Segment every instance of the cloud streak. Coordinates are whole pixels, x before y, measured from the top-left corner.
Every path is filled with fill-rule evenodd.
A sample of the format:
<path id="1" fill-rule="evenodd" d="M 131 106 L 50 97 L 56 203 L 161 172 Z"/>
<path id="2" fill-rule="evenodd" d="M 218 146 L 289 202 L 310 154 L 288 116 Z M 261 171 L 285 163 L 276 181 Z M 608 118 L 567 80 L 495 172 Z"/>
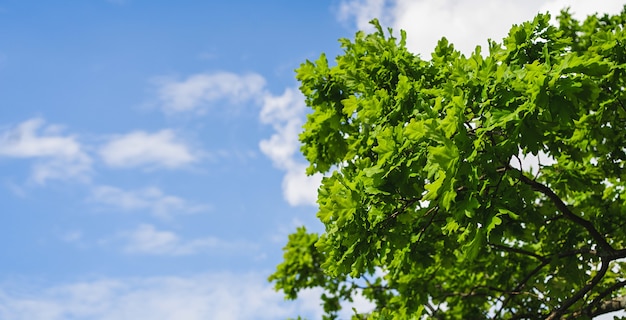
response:
<path id="1" fill-rule="evenodd" d="M 0 128 L 0 158 L 28 159 L 33 161 L 30 179 L 36 183 L 42 185 L 51 180 L 78 180 L 84 182 L 89 182 L 93 168 L 94 156 L 101 159 L 104 164 L 110 167 L 120 169 L 143 167 L 150 169 L 160 168 L 173 169 L 181 168 L 200 161 L 203 155 L 201 151 L 195 150 L 176 135 L 172 129 L 166 129 L 151 133 L 139 130 L 109 138 L 107 142 L 98 148 L 96 154 L 86 152 L 94 147 L 81 145 L 76 135 L 63 134 L 63 126 L 47 124 L 43 118 L 32 118 L 16 125 Z"/>
<path id="2" fill-rule="evenodd" d="M 125 241 L 124 252 L 131 254 L 164 255 L 169 256 L 176 256 L 191 255 L 209 251 L 230 252 L 248 252 L 255 249 L 256 246 L 250 243 L 238 242 L 228 242 L 215 237 L 205 237 L 188 240 L 183 240 L 175 233 L 171 231 L 157 230 L 153 225 L 147 224 L 141 224 L 134 230 L 121 233 L 120 238 Z"/>
<path id="3" fill-rule="evenodd" d="M 132 190 L 127 190 L 105 185 L 101 185 L 93 188 L 90 198 L 91 201 L 104 205 L 109 208 L 117 210 L 128 211 L 134 211 L 147 210 L 157 217 L 164 218 L 170 217 L 174 214 L 194 213 L 206 211 L 210 209 L 207 205 L 195 204 L 189 202 L 182 198 L 175 196 L 166 194 L 160 189 L 156 187 L 147 187 L 142 189 Z"/>
<path id="4" fill-rule="evenodd" d="M 172 168 L 178 168 L 192 163 L 198 160 L 198 156 L 192 153 L 191 148 L 179 140 L 172 130 L 166 129 L 153 133 L 149 133 L 142 131 L 135 131 L 127 134 L 114 137 L 110 141 L 100 148 L 99 153 L 104 163 L 112 167 L 121 168 L 128 168 L 142 166 Z"/>
<path id="5" fill-rule="evenodd" d="M 28 159 L 35 159 L 36 161 L 32 168 L 31 179 L 37 183 L 42 184 L 51 179 L 72 179 L 87 180 L 91 168 L 92 160 L 84 151 L 82 145 L 77 141 L 76 136 L 62 135 L 62 127 L 53 125 L 45 125 L 45 121 L 40 118 L 34 118 L 23 122 L 15 127 L 6 129 L 0 133 L 0 157 L 4 157 Z"/>
<path id="6" fill-rule="evenodd" d="M 236 274 L 225 272 L 224 273 L 197 275 L 188 277 L 170 276 L 145 278 L 103 279 L 65 284 L 40 289 L 36 292 L 26 293 L 22 290 L 15 292 L 0 289 L 0 318 L 18 320 L 51 320 L 74 319 L 113 320 L 122 319 L 184 320 L 207 319 L 235 320 L 280 319 L 299 314 L 313 318 L 321 318 L 322 311 L 318 301 L 319 297 L 318 293 L 308 291 L 303 293 L 297 302 L 285 302 L 281 293 L 275 292 L 267 282 L 265 274 Z"/>
<path id="7" fill-rule="evenodd" d="M 213 103 L 223 100 L 233 103 L 240 103 L 259 96 L 262 94 L 265 84 L 265 80 L 262 76 L 253 73 L 241 75 L 227 72 L 220 72 L 209 74 L 198 74 L 192 75 L 182 81 L 178 81 L 168 78 L 162 78 L 156 81 L 158 88 L 158 96 L 161 107 L 166 113 L 171 113 L 195 111 L 202 111 Z"/>

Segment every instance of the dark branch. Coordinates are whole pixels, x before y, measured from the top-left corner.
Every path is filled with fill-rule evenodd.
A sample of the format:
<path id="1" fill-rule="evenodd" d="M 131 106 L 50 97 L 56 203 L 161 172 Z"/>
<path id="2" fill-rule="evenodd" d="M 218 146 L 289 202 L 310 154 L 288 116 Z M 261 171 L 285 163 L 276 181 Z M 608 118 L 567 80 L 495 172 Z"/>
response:
<path id="1" fill-rule="evenodd" d="M 613 292 L 626 286 L 626 281 L 619 281 L 600 293 L 588 306 L 585 311 L 589 316 L 595 316 L 606 313 L 616 311 L 616 310 L 606 311 L 612 309 L 609 307 L 614 306 L 613 300 L 601 301 Z M 624 296 L 619 298 L 626 302 Z M 621 309 L 625 308 L 624 304 L 622 304 Z"/>
<path id="2" fill-rule="evenodd" d="M 524 287 L 528 281 L 542 269 L 549 264 L 549 260 L 544 259 L 538 266 L 525 276 L 511 292 L 516 294 L 509 294 L 504 300 L 502 304 L 495 315 L 494 319 L 497 319 L 501 317 L 503 311 L 508 303 L 514 295 L 519 293 Z"/>
<path id="3" fill-rule="evenodd" d="M 387 217 L 386 216 L 385 221 L 388 221 L 394 219 L 399 215 L 405 212 L 408 207 L 409 207 L 420 200 L 418 199 L 409 199 L 411 200 L 406 200 L 402 206 Z M 431 211 L 430 209 L 425 215 L 428 215 Z"/>
<path id="4" fill-rule="evenodd" d="M 565 252 L 559 253 L 556 257 L 561 258 L 569 257 L 581 254 L 585 254 L 594 256 L 598 256 L 598 253 L 594 250 L 592 250 L 588 248 L 580 248 L 582 249 L 577 249 Z"/>
<path id="5" fill-rule="evenodd" d="M 571 297 L 567 300 L 557 309 L 552 312 L 545 320 L 553 320 L 560 319 L 561 316 L 564 315 L 571 306 L 581 299 L 592 289 L 598 284 L 605 275 L 609 268 L 609 261 L 602 259 L 601 267 L 597 274 L 590 281 Z"/>
<path id="6" fill-rule="evenodd" d="M 565 203 L 547 186 L 527 177 L 520 171 L 511 167 L 509 168 L 519 172 L 519 180 L 528 185 L 535 190 L 543 194 L 549 198 L 560 212 L 569 220 L 585 228 L 596 242 L 600 248 L 602 248 L 607 254 L 611 255 L 615 253 L 615 250 L 595 228 L 591 222 L 573 213 Z"/>
<path id="7" fill-rule="evenodd" d="M 544 261 L 546 259 L 544 256 L 528 251 L 519 248 L 504 246 L 504 245 L 489 243 L 490 246 L 496 249 L 502 250 L 504 251 L 516 253 L 528 256 L 535 258 L 540 261 Z"/>
<path id="8" fill-rule="evenodd" d="M 626 310 L 626 296 L 622 296 L 611 300 L 605 301 L 591 314 L 592 317 L 616 311 L 622 310 Z"/>
<path id="9" fill-rule="evenodd" d="M 620 249 L 612 252 L 605 256 L 610 260 L 615 260 L 619 259 L 626 258 L 626 249 Z"/>
<path id="10" fill-rule="evenodd" d="M 434 206 L 434 207 L 427 211 L 425 215 L 425 216 L 428 215 L 435 209 L 434 214 L 432 214 L 427 224 L 421 229 L 417 242 L 418 243 L 420 242 L 429 226 L 431 225 L 434 219 L 438 212 L 437 207 L 438 209 L 438 206 Z"/>

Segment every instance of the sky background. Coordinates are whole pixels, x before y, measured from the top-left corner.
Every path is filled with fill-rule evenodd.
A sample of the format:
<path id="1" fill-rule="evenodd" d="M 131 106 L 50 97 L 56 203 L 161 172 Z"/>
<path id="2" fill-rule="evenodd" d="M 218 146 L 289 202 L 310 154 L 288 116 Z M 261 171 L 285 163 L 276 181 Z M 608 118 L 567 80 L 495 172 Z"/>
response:
<path id="1" fill-rule="evenodd" d="M 300 314 L 315 319 L 321 315 L 317 291 L 305 292 L 297 302 L 285 302 L 266 280 L 280 261 L 287 235 L 302 224 L 315 231 L 324 229 L 316 219 L 315 197 L 320 176 L 305 177 L 305 161 L 299 154 L 297 136 L 307 111 L 294 78 L 294 69 L 307 59 L 314 60 L 324 51 L 330 58 L 340 54 L 338 39 L 369 28 L 367 21 L 377 16 L 385 26 L 407 30 L 409 48 L 427 60 L 438 39 L 445 36 L 466 54 L 490 38 L 500 41 L 512 24 L 526 21 L 539 12 L 556 12 L 568 5 L 578 19 L 594 12 L 618 13 L 624 4 L 619 1 L 456 1 L 452 0 L 219 1 L 74 0 L 70 1 L 0 0 L 0 305 L 0 319 L 279 319 Z M 356 300 L 356 309 L 367 310 L 369 304 Z"/>

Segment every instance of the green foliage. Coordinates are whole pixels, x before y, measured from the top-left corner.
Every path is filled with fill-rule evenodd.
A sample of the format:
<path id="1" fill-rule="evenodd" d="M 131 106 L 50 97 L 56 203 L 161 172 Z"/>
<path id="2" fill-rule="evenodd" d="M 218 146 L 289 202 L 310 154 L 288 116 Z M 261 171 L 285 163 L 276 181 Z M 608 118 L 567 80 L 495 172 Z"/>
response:
<path id="1" fill-rule="evenodd" d="M 422 317 L 448 319 L 502 318 L 555 319 L 571 317 L 590 318 L 626 304 L 625 262 L 626 254 L 626 129 L 626 9 L 616 16 L 591 16 L 581 23 L 564 10 L 558 18 L 558 26 L 549 25 L 549 15 L 538 15 L 534 20 L 513 27 L 501 44 L 491 41 L 487 55 L 479 47 L 467 58 L 442 38 L 428 61 L 406 50 L 404 32 L 399 39 L 385 33 L 376 20 L 375 34 L 357 33 L 354 40 L 340 40 L 344 52 L 331 67 L 323 54 L 317 61 L 303 63 L 296 73 L 307 103 L 312 109 L 300 137 L 303 154 L 309 162 L 308 174 L 325 173 L 318 195 L 319 215 L 326 231 L 318 236 L 300 228 L 288 238 L 284 260 L 269 279 L 292 300 L 301 289 L 318 287 L 325 290 L 322 300 L 328 318 L 335 318 L 343 302 L 361 293 L 377 306 L 367 314 L 355 314 L 353 319 L 418 319 Z M 533 173 L 523 169 L 523 158 L 538 155 L 555 160 Z M 613 298 L 623 304 L 608 304 Z"/>

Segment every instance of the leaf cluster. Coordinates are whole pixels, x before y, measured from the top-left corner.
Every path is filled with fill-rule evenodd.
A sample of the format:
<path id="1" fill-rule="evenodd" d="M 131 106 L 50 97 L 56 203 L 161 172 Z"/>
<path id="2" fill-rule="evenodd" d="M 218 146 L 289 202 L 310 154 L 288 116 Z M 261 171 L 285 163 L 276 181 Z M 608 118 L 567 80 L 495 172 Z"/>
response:
<path id="1" fill-rule="evenodd" d="M 490 40 L 487 54 L 479 47 L 467 58 L 443 37 L 428 61 L 406 50 L 404 31 L 396 38 L 374 21 L 377 31 L 371 34 L 357 33 L 354 40 L 341 39 L 342 53 L 331 67 L 325 55 L 301 65 L 296 74 L 311 111 L 301 134 L 302 152 L 310 164 L 306 172 L 326 174 L 318 193 L 319 217 L 326 227 L 322 235 L 309 234 L 302 228 L 291 236 L 285 250 L 285 259 L 269 279 L 292 300 L 302 288 L 324 288 L 323 304 L 329 318 L 335 317 L 341 302 L 361 293 L 377 305 L 374 311 L 354 317 L 407 319 L 425 317 L 447 319 L 484 318 L 520 319 L 592 317 L 626 305 L 613 303 L 625 295 L 624 261 L 626 254 L 626 177 L 623 170 L 626 159 L 626 8 L 618 15 L 591 16 L 579 23 L 566 10 L 560 13 L 557 26 L 551 25 L 549 14 L 539 14 L 531 21 L 513 27 L 501 44 Z M 546 161 L 532 173 L 524 163 L 533 157 Z"/>

